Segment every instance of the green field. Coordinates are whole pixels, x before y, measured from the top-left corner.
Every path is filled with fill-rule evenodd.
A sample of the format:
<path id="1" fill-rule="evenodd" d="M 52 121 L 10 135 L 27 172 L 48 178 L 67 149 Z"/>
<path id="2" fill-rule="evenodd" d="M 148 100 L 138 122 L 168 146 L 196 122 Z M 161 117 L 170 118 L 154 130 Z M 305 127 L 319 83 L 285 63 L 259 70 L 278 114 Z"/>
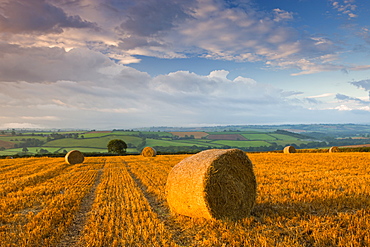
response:
<path id="1" fill-rule="evenodd" d="M 280 134 L 276 134 L 272 133 L 273 134 L 268 134 L 271 136 L 276 138 L 276 140 L 291 141 L 298 140 L 298 138 L 292 136 Z"/>
<path id="2" fill-rule="evenodd" d="M 191 146 L 196 145 L 193 143 L 189 143 L 177 141 L 171 141 L 161 140 L 151 139 L 147 139 L 146 142 L 146 146 L 161 146 L 165 147 L 176 146 Z"/>
<path id="3" fill-rule="evenodd" d="M 265 134 L 261 133 L 263 134 L 243 134 L 241 135 L 248 139 L 254 141 L 258 140 L 269 141 L 274 141 L 278 139 L 270 134 Z"/>
<path id="4" fill-rule="evenodd" d="M 211 143 L 214 144 L 218 144 L 233 147 L 241 147 L 239 148 L 252 147 L 269 146 L 270 146 L 270 143 L 263 141 L 235 141 L 227 140 L 223 140 L 221 141 L 215 141 Z"/>
<path id="5" fill-rule="evenodd" d="M 19 133 L 12 131 L 3 131 L 0 140 L 9 142 L 7 143 L 0 143 L 0 156 L 20 154 L 20 155 L 40 153 L 40 149 L 46 150 L 51 153 L 63 153 L 73 150 L 77 150 L 88 153 L 106 153 L 109 141 L 115 139 L 122 139 L 128 146 L 127 153 L 140 153 L 142 148 L 146 146 L 157 147 L 162 152 L 181 152 L 181 146 L 187 152 L 194 150 L 213 148 L 224 148 L 226 147 L 239 148 L 246 151 L 268 151 L 281 150 L 287 145 L 293 145 L 305 147 L 311 142 L 310 147 L 318 147 L 320 143 L 312 145 L 312 141 L 308 141 L 306 136 L 302 136 L 298 134 L 285 131 L 273 131 L 263 130 L 255 131 L 254 129 L 246 131 L 200 131 L 212 135 L 212 139 L 207 139 L 207 135 L 198 140 L 193 137 L 181 136 L 174 136 L 170 133 L 165 131 L 133 131 L 129 130 L 97 131 L 82 131 L 48 132 L 44 131 L 36 132 L 24 132 Z M 241 135 L 249 140 L 230 140 L 231 135 Z M 36 139 L 44 142 L 41 147 L 36 145 L 42 145 L 33 140 Z M 24 152 L 23 146 L 27 148 L 29 152 Z M 8 148 L 12 145 L 17 145 L 13 148 Z M 32 139 L 32 141 L 27 140 Z"/>
<path id="6" fill-rule="evenodd" d="M 111 134 L 113 135 L 107 135 L 100 138 L 94 138 L 74 139 L 70 138 L 54 140 L 49 142 L 43 146 L 61 147 L 66 148 L 73 146 L 74 147 L 99 148 L 107 148 L 107 145 L 110 140 L 116 139 L 120 139 L 126 142 L 127 144 L 130 143 L 136 146 L 137 145 L 141 142 L 141 138 L 133 136 L 123 136 L 115 135 Z"/>

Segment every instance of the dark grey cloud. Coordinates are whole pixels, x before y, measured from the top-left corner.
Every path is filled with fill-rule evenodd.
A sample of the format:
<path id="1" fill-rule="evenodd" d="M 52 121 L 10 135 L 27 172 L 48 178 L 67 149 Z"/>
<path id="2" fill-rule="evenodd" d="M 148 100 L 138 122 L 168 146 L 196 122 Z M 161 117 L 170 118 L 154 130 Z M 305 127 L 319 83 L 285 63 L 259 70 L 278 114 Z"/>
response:
<path id="1" fill-rule="evenodd" d="M 367 91 L 370 91 L 370 79 L 365 80 L 355 81 L 349 82 L 349 83 L 358 87 L 359 88 L 361 88 Z"/>
<path id="2" fill-rule="evenodd" d="M 358 98 L 352 97 L 342 94 L 338 94 L 340 93 L 336 94 L 336 99 L 344 101 L 354 101 L 364 105 L 369 105 L 370 103 L 370 102 L 366 101 L 363 100 Z"/>
<path id="3" fill-rule="evenodd" d="M 80 16 L 68 16 L 62 9 L 51 4 L 44 0 L 11 0 L 1 3 L 0 4 L 0 32 L 17 33 L 59 33 L 63 32 L 63 28 L 92 28 L 97 29 L 97 24 L 88 21 L 82 20 Z"/>
<path id="4" fill-rule="evenodd" d="M 323 102 L 314 98 L 304 98 L 305 101 L 311 104 L 319 104 Z"/>
<path id="5" fill-rule="evenodd" d="M 190 18 L 190 15 L 187 13 L 191 10 L 189 8 L 193 3 L 195 1 L 179 1 L 157 0 L 149 1 L 143 0 L 139 0 L 134 2 L 136 3 L 128 7 L 124 14 L 126 19 L 120 26 L 123 32 L 140 36 L 150 36 L 155 35 L 162 31 L 170 30 L 178 24 L 186 19 Z M 132 3 L 134 1 L 128 1 Z"/>
<path id="6" fill-rule="evenodd" d="M 343 94 L 338 94 L 340 93 L 336 94 L 336 99 L 341 100 L 347 101 L 350 100 L 355 100 L 357 99 Z"/>
<path id="7" fill-rule="evenodd" d="M 148 41 L 148 39 L 144 37 L 134 36 L 130 37 L 121 39 L 122 43 L 121 41 L 118 46 L 119 46 L 120 49 L 128 50 L 131 49 L 138 47 L 157 46 L 161 46 L 161 44 L 155 41 Z"/>
<path id="8" fill-rule="evenodd" d="M 60 80 L 71 80 L 75 81 L 92 80 L 99 80 L 101 74 L 97 71 L 103 67 L 108 66 L 113 63 L 110 59 L 100 53 L 81 48 L 72 50 L 67 53 L 64 49 L 58 48 L 34 47 L 26 48 L 16 45 L 4 44 L 0 43 L 0 81 L 10 81 L 45 82 L 54 82 Z"/>

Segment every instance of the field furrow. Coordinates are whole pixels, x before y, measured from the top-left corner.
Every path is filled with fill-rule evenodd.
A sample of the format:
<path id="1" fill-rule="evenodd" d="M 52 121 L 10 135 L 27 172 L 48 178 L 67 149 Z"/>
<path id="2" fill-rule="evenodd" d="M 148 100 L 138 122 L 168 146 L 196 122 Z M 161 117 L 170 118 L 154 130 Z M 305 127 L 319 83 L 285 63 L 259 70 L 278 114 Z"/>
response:
<path id="1" fill-rule="evenodd" d="M 101 176 L 103 172 L 103 168 L 97 170 L 97 175 L 94 183 L 87 194 L 83 198 L 79 210 L 75 214 L 72 222 L 65 233 L 60 241 L 57 245 L 58 247 L 71 246 L 76 246 L 78 242 L 82 237 L 82 231 L 86 223 L 89 214 L 92 208 L 93 203 L 96 197 L 96 190 L 101 181 Z M 104 162 L 105 165 L 105 159 Z"/>
<path id="2" fill-rule="evenodd" d="M 109 159 L 109 166 L 106 166 L 103 173 L 101 182 L 97 188 L 95 200 L 90 214 L 84 230 L 84 234 L 79 244 L 82 246 L 175 246 L 171 236 L 150 206 L 141 189 L 137 185 L 127 170 L 125 162 L 119 157 L 114 157 Z"/>

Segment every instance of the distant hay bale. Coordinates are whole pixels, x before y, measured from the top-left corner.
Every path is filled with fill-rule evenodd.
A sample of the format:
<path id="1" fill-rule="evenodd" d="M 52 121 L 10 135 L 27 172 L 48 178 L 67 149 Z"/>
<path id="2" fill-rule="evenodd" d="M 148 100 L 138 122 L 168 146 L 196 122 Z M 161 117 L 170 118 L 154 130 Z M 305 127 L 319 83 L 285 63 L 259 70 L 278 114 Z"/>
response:
<path id="1" fill-rule="evenodd" d="M 80 151 L 76 150 L 72 150 L 66 154 L 65 159 L 66 163 L 71 164 L 76 164 L 83 163 L 84 159 L 84 156 Z"/>
<path id="2" fill-rule="evenodd" d="M 338 152 L 340 151 L 338 147 L 336 146 L 332 146 L 334 147 L 330 147 L 329 152 L 329 153 Z"/>
<path id="3" fill-rule="evenodd" d="M 6 156 L 6 159 L 13 159 L 13 157 L 11 156 Z"/>
<path id="4" fill-rule="evenodd" d="M 296 153 L 296 150 L 294 146 L 286 146 L 283 151 L 283 153 Z"/>
<path id="5" fill-rule="evenodd" d="M 147 157 L 155 157 L 157 153 L 155 149 L 151 147 L 146 147 L 142 150 L 141 154 L 142 156 Z"/>
<path id="6" fill-rule="evenodd" d="M 167 201 L 172 212 L 192 217 L 202 217 L 208 219 L 224 219 L 237 220 L 249 216 L 256 200 L 257 192 L 257 185 L 252 163 L 246 154 L 242 151 L 238 149 L 210 149 L 186 158 L 173 167 L 168 176 L 166 186 Z"/>

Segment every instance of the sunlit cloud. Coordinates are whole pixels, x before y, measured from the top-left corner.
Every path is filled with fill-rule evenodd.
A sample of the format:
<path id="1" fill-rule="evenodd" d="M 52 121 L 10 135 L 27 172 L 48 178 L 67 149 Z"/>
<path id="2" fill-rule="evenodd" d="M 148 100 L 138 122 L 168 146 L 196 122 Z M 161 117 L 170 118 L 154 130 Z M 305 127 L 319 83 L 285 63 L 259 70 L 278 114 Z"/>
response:
<path id="1" fill-rule="evenodd" d="M 341 15 L 344 15 L 348 17 L 349 19 L 358 17 L 357 13 L 356 15 L 355 12 L 357 8 L 356 1 L 357 0 L 330 0 L 331 3 L 333 8 L 338 11 Z"/>

